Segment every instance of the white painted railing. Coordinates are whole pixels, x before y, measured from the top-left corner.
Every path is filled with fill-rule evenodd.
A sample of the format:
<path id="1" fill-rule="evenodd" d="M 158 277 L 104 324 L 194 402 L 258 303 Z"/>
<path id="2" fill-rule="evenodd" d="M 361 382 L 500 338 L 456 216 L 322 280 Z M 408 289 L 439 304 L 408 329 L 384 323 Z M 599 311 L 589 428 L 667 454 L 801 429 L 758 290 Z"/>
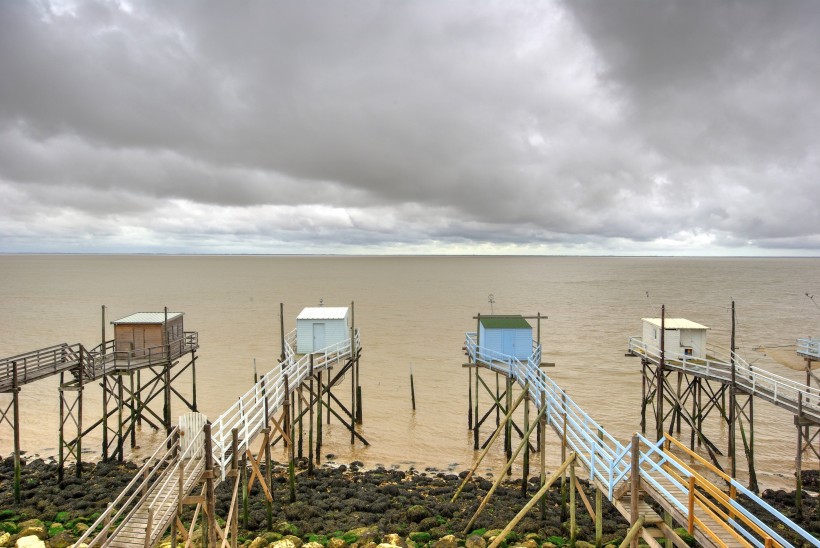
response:
<path id="1" fill-rule="evenodd" d="M 755 396 L 760 397 L 796 414 L 800 406 L 804 414 L 820 420 L 820 388 L 808 386 L 802 383 L 777 375 L 759 367 L 752 366 L 735 353 L 734 358 L 735 381 L 738 387 Z M 701 358 L 670 352 L 664 352 L 665 367 L 721 381 L 727 383 L 731 383 L 733 366 L 730 354 L 722 353 L 715 347 L 710 346 L 707 350 L 707 358 Z M 654 363 L 660 363 L 660 348 L 644 343 L 640 337 L 630 337 L 628 345 L 629 351 L 637 355 L 642 356 Z"/>
<path id="2" fill-rule="evenodd" d="M 801 338 L 797 339 L 797 353 L 820 361 L 820 338 L 810 338 Z"/>

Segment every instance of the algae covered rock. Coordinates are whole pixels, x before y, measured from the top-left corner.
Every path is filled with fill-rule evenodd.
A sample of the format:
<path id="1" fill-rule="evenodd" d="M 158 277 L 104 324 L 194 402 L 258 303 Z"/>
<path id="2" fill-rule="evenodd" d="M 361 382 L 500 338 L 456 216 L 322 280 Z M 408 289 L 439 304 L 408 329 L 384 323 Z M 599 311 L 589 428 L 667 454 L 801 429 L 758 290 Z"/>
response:
<path id="1" fill-rule="evenodd" d="M 282 539 L 270 544 L 268 548 L 298 548 L 290 538 L 284 538 Z"/>
<path id="2" fill-rule="evenodd" d="M 465 548 L 486 548 L 487 544 L 485 540 L 481 535 L 474 534 L 467 537 L 465 541 Z"/>
<path id="3" fill-rule="evenodd" d="M 406 513 L 407 520 L 411 522 L 418 523 L 425 519 L 432 516 L 428 509 L 421 505 L 414 505 L 407 508 Z"/>

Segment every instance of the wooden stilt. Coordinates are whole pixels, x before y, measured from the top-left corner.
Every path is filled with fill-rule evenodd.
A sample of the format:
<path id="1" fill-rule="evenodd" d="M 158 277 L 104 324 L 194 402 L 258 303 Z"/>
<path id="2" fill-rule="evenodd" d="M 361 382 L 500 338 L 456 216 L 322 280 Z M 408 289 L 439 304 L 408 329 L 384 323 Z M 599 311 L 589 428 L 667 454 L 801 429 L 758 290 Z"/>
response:
<path id="1" fill-rule="evenodd" d="M 318 373 L 318 382 L 317 405 L 317 414 L 316 425 L 317 429 L 316 450 L 316 465 L 320 464 L 321 459 L 322 441 L 322 400 L 321 396 L 322 384 L 322 373 L 321 369 Z M 328 386 L 328 392 L 330 389 Z"/>
<path id="2" fill-rule="evenodd" d="M 570 481 L 570 489 L 569 493 L 570 497 L 570 504 L 569 508 L 570 516 L 570 548 L 575 546 L 577 530 L 576 529 L 576 486 L 575 463 L 575 459 L 572 459 L 569 467 Z"/>
<path id="3" fill-rule="evenodd" d="M 546 415 L 546 394 L 542 389 L 540 399 L 540 406 L 539 413 L 540 417 L 538 430 L 540 435 L 538 440 L 540 464 L 540 485 L 542 489 L 546 481 L 546 429 L 547 418 Z M 546 519 L 546 497 L 542 496 L 539 506 L 542 520 Z"/>
<path id="4" fill-rule="evenodd" d="M 467 366 L 468 374 L 468 408 L 467 412 L 468 424 L 468 430 L 471 430 L 473 428 L 472 391 L 472 368 L 468 359 L 468 368 Z"/>
<path id="5" fill-rule="evenodd" d="M 640 457 L 639 440 L 638 435 L 633 435 L 631 442 L 631 462 L 630 495 L 630 524 L 634 529 L 639 521 L 638 513 L 638 509 L 640 494 L 640 470 L 639 461 Z M 637 548 L 638 543 L 635 535 L 631 542 L 632 548 Z"/>
<path id="6" fill-rule="evenodd" d="M 313 452 L 314 450 L 313 442 L 314 438 L 314 358 L 311 353 L 309 363 L 309 423 L 308 446 L 308 472 L 311 476 L 314 472 Z"/>
<path id="7" fill-rule="evenodd" d="M 14 493 L 14 499 L 16 503 L 20 503 L 21 499 L 21 467 L 20 428 L 19 405 L 19 394 L 20 390 L 19 383 L 17 362 L 15 360 L 12 364 L 12 388 L 13 424 L 14 462 L 14 483 L 13 487 Z M 61 441 L 60 453 L 62 462 L 62 443 Z M 61 461 L 60 471 L 62 474 L 62 463 Z M 61 406 L 61 416 L 62 414 L 62 404 Z M 61 476 L 60 481 L 63 481 Z"/>
<path id="8" fill-rule="evenodd" d="M 205 511 L 205 516 L 207 520 L 207 532 L 203 535 L 203 539 L 207 541 L 207 547 L 215 548 L 216 544 L 216 528 L 215 503 L 214 480 L 213 454 L 212 449 L 211 426 L 210 422 L 206 422 L 204 429 L 204 439 L 205 471 L 204 475 L 206 488 Z"/>
<path id="9" fill-rule="evenodd" d="M 522 480 L 521 493 L 525 498 L 527 494 L 527 485 L 529 473 L 529 453 L 530 455 L 529 447 L 527 447 L 524 452 L 522 471 Z M 530 431 L 529 416 L 529 407 L 530 399 L 529 390 L 524 391 L 525 396 L 524 405 L 524 427 L 526 431 Z"/>
<path id="10" fill-rule="evenodd" d="M 531 499 L 519 512 L 500 534 L 496 536 L 495 540 L 490 544 L 488 548 L 496 548 L 504 541 L 506 537 L 512 530 L 528 513 L 537 502 L 544 496 L 552 485 L 559 477 L 564 475 L 571 461 L 565 460 L 559 468 Z M 575 456 L 574 452 L 569 456 L 574 462 Z"/>

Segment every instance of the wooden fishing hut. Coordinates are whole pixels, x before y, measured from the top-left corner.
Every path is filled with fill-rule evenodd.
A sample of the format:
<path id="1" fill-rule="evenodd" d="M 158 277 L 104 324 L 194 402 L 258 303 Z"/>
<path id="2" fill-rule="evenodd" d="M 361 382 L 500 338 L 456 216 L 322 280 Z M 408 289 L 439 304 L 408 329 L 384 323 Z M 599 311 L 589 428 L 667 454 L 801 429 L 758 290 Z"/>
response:
<path id="1" fill-rule="evenodd" d="M 297 317 L 297 346 L 296 353 L 301 354 L 307 354 L 321 351 L 327 348 L 345 341 L 350 338 L 350 309 L 346 307 L 328 307 L 321 306 L 317 307 L 305 307 Z"/>
<path id="2" fill-rule="evenodd" d="M 114 351 L 120 355 L 129 355 L 135 358 L 151 357 L 156 354 L 164 355 L 169 345 L 182 339 L 184 331 L 182 312 L 138 312 L 111 322 L 114 327 Z"/>

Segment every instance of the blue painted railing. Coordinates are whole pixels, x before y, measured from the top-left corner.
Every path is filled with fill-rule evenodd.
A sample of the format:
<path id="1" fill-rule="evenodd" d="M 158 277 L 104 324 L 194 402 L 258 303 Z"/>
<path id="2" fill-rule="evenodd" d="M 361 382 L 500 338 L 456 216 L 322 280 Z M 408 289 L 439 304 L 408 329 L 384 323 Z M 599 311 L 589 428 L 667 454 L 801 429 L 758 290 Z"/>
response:
<path id="1" fill-rule="evenodd" d="M 466 333 L 465 349 L 472 361 L 491 370 L 508 375 L 522 387 L 529 386 L 530 397 L 538 405 L 546 405 L 546 421 L 560 436 L 566 423 L 566 443 L 589 472 L 589 481 L 597 481 L 606 491 L 608 499 L 612 501 L 618 485 L 628 480 L 631 469 L 632 444 L 623 444 L 611 435 L 568 396 L 539 366 L 541 359 L 541 345 L 534 345 L 533 354 L 524 361 L 488 348 L 478 346 L 476 332 Z M 667 441 L 665 437 L 657 442 L 651 442 L 638 434 L 639 452 L 639 468 L 642 481 L 649 485 L 684 515 L 688 515 L 688 506 L 681 502 L 691 496 L 688 485 L 683 485 L 677 477 L 691 477 L 692 473 L 674 460 L 662 449 Z M 733 479 L 730 484 L 754 503 L 758 514 L 762 512 L 768 513 L 813 546 L 820 548 L 820 541 Z M 733 499 L 731 504 L 737 513 L 746 517 L 782 546 L 789 547 L 794 546 L 756 517 L 756 513 L 745 508 Z M 751 544 L 763 548 L 764 544 L 735 519 L 728 519 L 727 524 Z M 668 491 L 663 484 L 669 482 L 675 487 L 675 492 Z M 669 473 L 667 466 L 672 467 L 677 474 Z"/>

